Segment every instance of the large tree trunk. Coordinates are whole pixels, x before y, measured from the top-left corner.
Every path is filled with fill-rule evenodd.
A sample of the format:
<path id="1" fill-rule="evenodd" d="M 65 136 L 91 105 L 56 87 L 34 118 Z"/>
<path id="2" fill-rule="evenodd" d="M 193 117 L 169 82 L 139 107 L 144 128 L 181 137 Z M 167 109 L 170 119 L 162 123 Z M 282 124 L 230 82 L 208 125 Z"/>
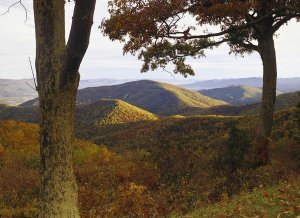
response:
<path id="1" fill-rule="evenodd" d="M 49 93 L 46 87 L 40 91 L 41 131 L 41 185 L 41 205 L 40 217 L 79 217 L 79 213 L 77 203 L 77 189 L 76 182 L 73 170 L 73 144 L 74 140 L 73 133 L 74 116 L 75 108 L 75 98 L 78 85 L 78 79 L 65 90 L 53 90 Z M 47 86 L 52 87 L 51 82 Z"/>
<path id="2" fill-rule="evenodd" d="M 273 36 L 271 35 L 258 40 L 259 51 L 263 64 L 263 89 L 261 107 L 260 111 L 261 125 L 261 134 L 260 145 L 258 151 L 257 161 L 259 165 L 263 165 L 269 162 L 268 147 L 272 131 L 273 121 L 273 116 L 276 97 L 277 70 L 276 55 L 274 41 Z"/>
<path id="3" fill-rule="evenodd" d="M 41 163 L 41 184 L 40 217 L 55 217 L 59 218 L 66 217 L 79 217 L 79 213 L 77 199 L 77 187 L 73 169 L 73 147 L 74 137 L 73 132 L 76 96 L 79 80 L 79 67 L 89 44 L 89 40 L 96 0 L 76 0 L 73 17 L 72 26 L 67 46 L 65 42 L 65 23 L 64 8 L 65 0 L 34 0 L 34 10 L 36 33 L 36 65 L 41 121 L 40 125 L 41 129 L 41 143 L 40 147 Z"/>

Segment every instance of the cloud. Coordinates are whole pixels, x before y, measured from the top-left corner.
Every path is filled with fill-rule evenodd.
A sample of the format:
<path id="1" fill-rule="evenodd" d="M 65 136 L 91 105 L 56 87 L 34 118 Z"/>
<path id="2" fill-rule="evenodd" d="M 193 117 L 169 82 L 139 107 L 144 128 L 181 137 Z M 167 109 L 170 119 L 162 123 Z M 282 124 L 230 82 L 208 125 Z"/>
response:
<path id="1" fill-rule="evenodd" d="M 116 42 L 112 42 L 107 38 L 102 36 L 101 32 L 98 27 L 104 17 L 108 17 L 107 6 L 107 0 L 103 1 L 97 1 L 95 16 L 89 47 L 80 69 L 81 77 L 85 79 L 92 78 L 135 78 L 139 79 L 148 78 L 161 78 L 168 79 L 173 78 L 169 73 L 159 70 L 145 74 L 140 73 L 141 62 L 135 57 L 128 55 L 123 56 L 121 43 Z M 34 60 L 35 50 L 35 39 L 32 4 L 31 0 L 22 0 L 29 10 L 29 19 L 24 25 L 24 10 L 18 5 L 11 9 L 10 13 L 0 17 L 1 34 L 0 35 L 0 78 L 9 78 L 18 79 L 31 77 L 28 61 L 29 55 Z M 208 57 L 190 61 L 196 72 L 196 79 L 257 76 L 262 76 L 262 67 L 259 55 L 254 53 L 253 55 L 242 58 L 232 55 L 228 55 L 229 49 L 224 45 L 212 51 L 206 51 Z M 288 26 L 284 26 L 279 32 L 279 36 L 276 40 L 276 45 L 278 60 L 279 77 L 295 76 L 299 76 L 300 61 L 298 61 L 300 48 L 300 31 L 299 24 L 293 21 Z M 66 3 L 66 34 L 69 33 L 72 17 L 74 3 Z M 14 2 L 13 0 L 0 0 L 0 12 L 5 11 L 10 4 Z M 179 75 L 175 78 L 182 78 Z"/>

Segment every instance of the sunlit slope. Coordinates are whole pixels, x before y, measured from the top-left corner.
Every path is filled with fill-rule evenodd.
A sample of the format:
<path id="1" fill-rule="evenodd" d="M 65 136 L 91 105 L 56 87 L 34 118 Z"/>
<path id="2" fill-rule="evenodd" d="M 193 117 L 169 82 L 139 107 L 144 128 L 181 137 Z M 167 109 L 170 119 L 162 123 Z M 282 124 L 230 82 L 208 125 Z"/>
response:
<path id="1" fill-rule="evenodd" d="M 204 96 L 202 94 L 195 92 L 169 84 L 146 80 L 143 80 L 137 81 L 114 86 L 107 86 L 92 88 L 87 88 L 79 91 L 77 99 L 78 104 L 92 102 L 98 99 L 104 98 L 109 99 L 120 99 L 129 103 L 156 114 L 163 115 L 188 114 L 195 114 L 200 113 L 203 109 L 227 104 L 227 103 Z"/>
<path id="2" fill-rule="evenodd" d="M 106 99 L 102 99 L 89 104 L 78 105 L 76 109 L 76 123 L 82 125 L 82 124 L 95 125 L 116 124 L 137 122 L 147 120 L 154 120 L 158 118 L 157 116 L 149 112 L 129 104 L 125 102 L 120 100 Z M 38 111 L 38 107 L 9 107 L 4 105 L 0 105 L 0 120 L 13 120 L 25 122 L 37 123 L 39 119 Z"/>
<path id="3" fill-rule="evenodd" d="M 211 98 L 221 100 L 237 106 L 260 102 L 261 100 L 262 93 L 262 89 L 260 88 L 248 86 L 228 86 L 230 87 L 201 90 L 197 91 L 202 94 Z"/>
<path id="4" fill-rule="evenodd" d="M 147 120 L 155 120 L 159 118 L 157 116 L 149 112 L 129 104 L 125 102 L 120 100 L 107 99 L 104 99 L 88 104 L 79 105 L 76 110 L 76 117 L 77 123 L 88 123 L 94 125 L 118 124 L 125 123 L 137 122 Z"/>

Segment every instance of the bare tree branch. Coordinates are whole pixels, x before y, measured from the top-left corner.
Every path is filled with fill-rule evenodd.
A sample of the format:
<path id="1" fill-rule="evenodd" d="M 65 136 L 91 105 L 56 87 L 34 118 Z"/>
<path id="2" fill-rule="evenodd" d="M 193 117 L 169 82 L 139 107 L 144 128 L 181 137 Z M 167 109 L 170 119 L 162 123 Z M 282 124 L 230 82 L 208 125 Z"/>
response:
<path id="1" fill-rule="evenodd" d="M 274 14 L 277 13 L 283 9 L 276 9 L 278 10 L 273 10 L 263 16 L 258 18 L 239 26 L 232 26 L 222 31 L 214 33 L 210 33 L 202 35 L 191 35 L 187 36 L 183 33 L 185 33 L 185 31 L 180 31 L 172 32 L 168 31 L 166 34 L 160 35 L 159 36 L 159 37 L 173 39 L 180 39 L 185 38 L 185 40 L 198 39 L 203 39 L 213 37 L 221 36 L 234 31 L 246 29 L 250 27 L 252 27 L 261 22 L 265 19 L 268 18 Z"/>
<path id="2" fill-rule="evenodd" d="M 24 9 L 25 15 L 25 19 L 24 23 L 29 19 L 28 17 L 28 13 L 29 11 L 25 6 L 22 1 L 23 0 L 18 0 L 20 1 L 15 2 L 8 7 L 8 8 L 4 13 L 0 14 L 0 16 L 2 16 L 9 13 L 11 8 L 19 4 Z"/>
<path id="3" fill-rule="evenodd" d="M 38 89 L 35 77 L 33 69 L 32 64 L 30 57 L 28 57 L 31 69 L 33 79 L 35 87 L 35 90 L 38 91 Z"/>

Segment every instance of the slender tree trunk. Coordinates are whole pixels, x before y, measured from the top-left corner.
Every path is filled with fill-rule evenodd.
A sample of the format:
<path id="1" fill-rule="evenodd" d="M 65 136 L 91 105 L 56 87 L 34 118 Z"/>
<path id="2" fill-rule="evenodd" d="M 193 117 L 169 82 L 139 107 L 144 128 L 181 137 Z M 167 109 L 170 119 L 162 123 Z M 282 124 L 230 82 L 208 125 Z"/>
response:
<path id="1" fill-rule="evenodd" d="M 275 49 L 274 40 L 272 35 L 258 40 L 259 51 L 263 64 L 263 89 L 261 107 L 260 111 L 261 125 L 261 134 L 260 147 L 258 148 L 258 152 L 257 161 L 259 165 L 264 165 L 269 162 L 268 147 L 271 135 L 273 123 L 273 116 L 276 97 L 277 70 L 276 55 Z"/>
<path id="2" fill-rule="evenodd" d="M 41 146 L 40 144 L 41 167 L 40 174 L 41 178 L 40 217 L 74 218 L 79 217 L 77 193 L 77 187 L 73 169 L 74 116 L 75 112 L 76 95 L 79 81 L 79 67 L 89 44 L 89 40 L 96 0 L 76 0 L 75 5 L 71 30 L 67 46 L 65 42 L 65 19 L 64 10 L 65 0 L 34 0 L 34 10 L 36 37 L 36 67 L 40 108 Z"/>

